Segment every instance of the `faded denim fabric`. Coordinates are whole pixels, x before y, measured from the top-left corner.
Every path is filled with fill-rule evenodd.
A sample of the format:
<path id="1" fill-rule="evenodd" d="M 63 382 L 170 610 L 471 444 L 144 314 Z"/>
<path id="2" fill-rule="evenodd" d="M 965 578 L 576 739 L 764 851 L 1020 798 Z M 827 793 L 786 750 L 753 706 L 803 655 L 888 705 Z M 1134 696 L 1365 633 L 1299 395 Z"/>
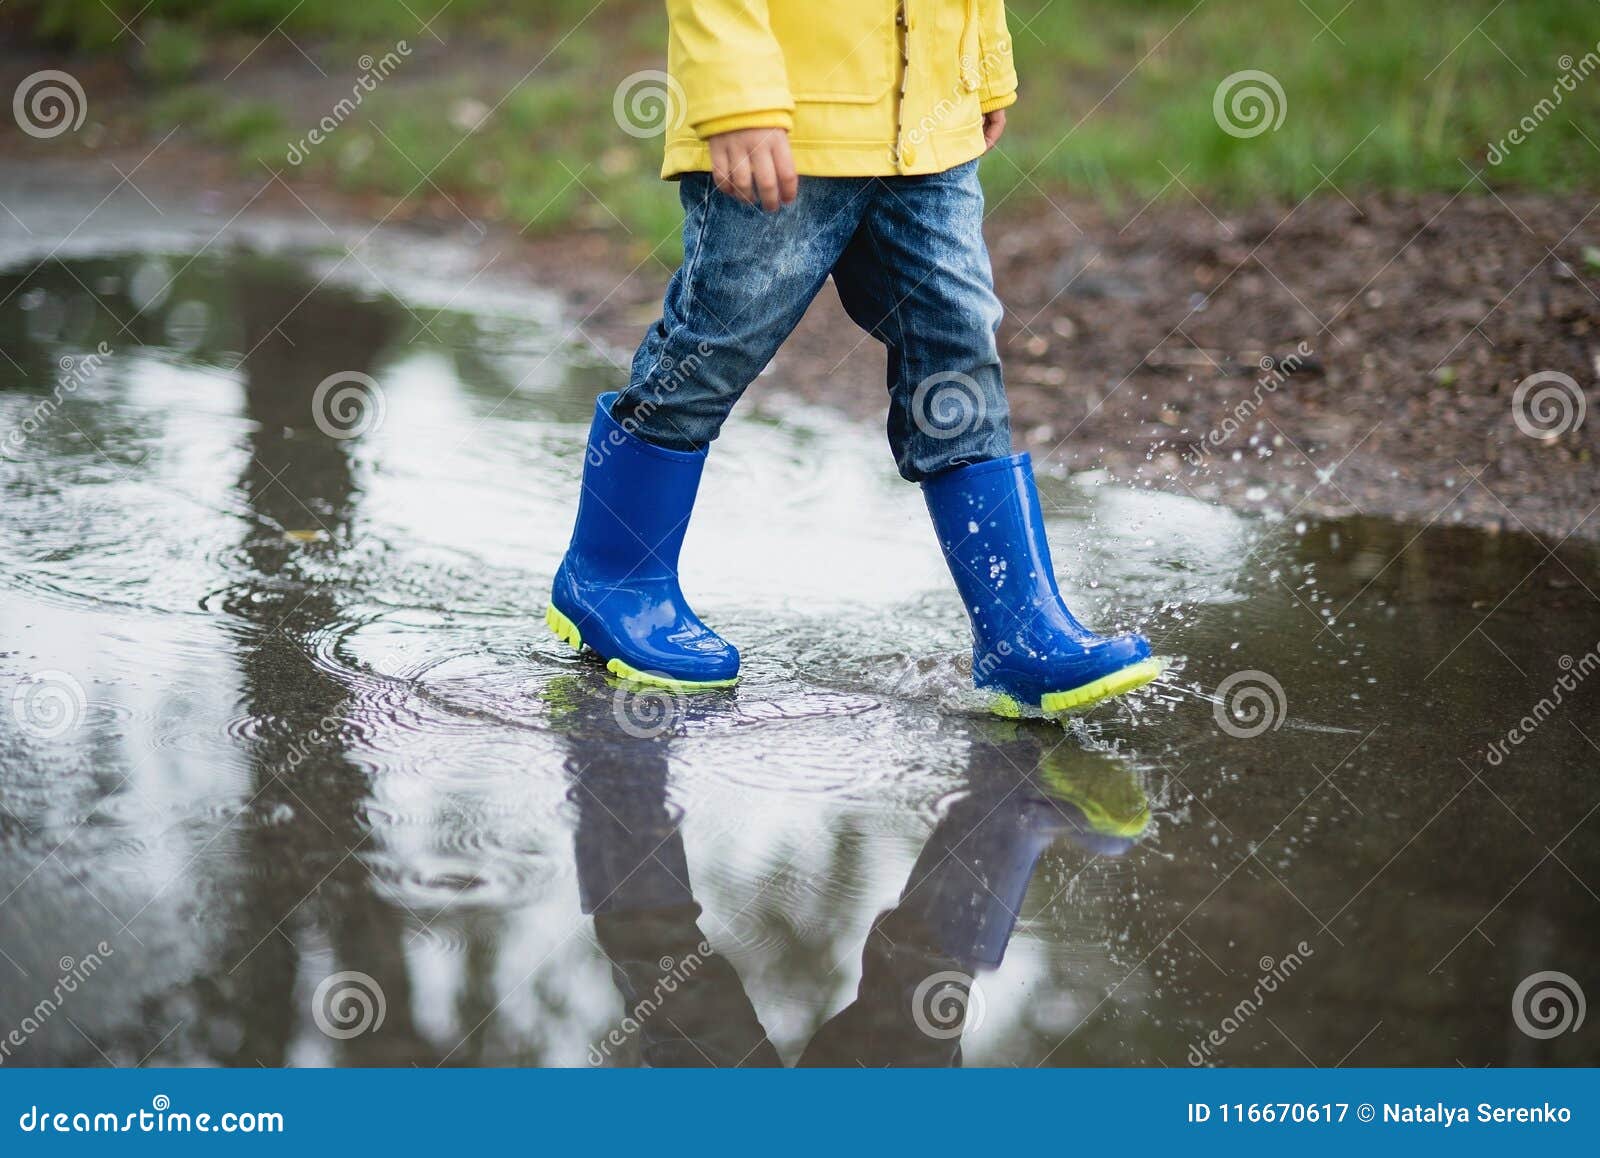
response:
<path id="1" fill-rule="evenodd" d="M 994 291 L 990 261 L 982 235 L 983 197 L 975 161 L 926 177 L 801 178 L 797 202 L 770 214 L 717 191 L 709 174 L 692 172 L 681 179 L 685 260 L 667 288 L 662 317 L 652 326 L 634 358 L 630 383 L 611 411 L 619 423 L 646 440 L 675 450 L 702 451 L 715 439 L 731 409 L 787 338 L 831 273 L 849 317 L 888 347 L 888 437 L 900 474 L 913 482 L 955 467 L 1010 455 L 1009 417 L 996 338 L 1003 311 Z"/>

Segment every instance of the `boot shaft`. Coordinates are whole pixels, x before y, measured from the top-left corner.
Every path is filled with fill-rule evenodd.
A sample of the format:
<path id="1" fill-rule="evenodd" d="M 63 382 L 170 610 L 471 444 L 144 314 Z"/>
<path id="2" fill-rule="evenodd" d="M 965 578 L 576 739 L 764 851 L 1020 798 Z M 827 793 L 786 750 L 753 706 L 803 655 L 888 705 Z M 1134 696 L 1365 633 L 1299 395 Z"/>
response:
<path id="1" fill-rule="evenodd" d="M 1060 601 L 1030 456 L 1024 453 L 943 472 L 923 482 L 924 497 L 939 541 L 979 643 L 986 647 L 1008 639 L 1019 629 L 1081 633 L 1086 629 L 1068 614 Z"/>
<path id="2" fill-rule="evenodd" d="M 669 450 L 644 441 L 621 424 L 610 413 L 618 393 L 610 391 L 598 397 L 585 451 L 582 491 L 567 560 L 592 580 L 632 578 L 638 580 L 675 575 L 683 540 L 705 462 L 704 454 Z"/>

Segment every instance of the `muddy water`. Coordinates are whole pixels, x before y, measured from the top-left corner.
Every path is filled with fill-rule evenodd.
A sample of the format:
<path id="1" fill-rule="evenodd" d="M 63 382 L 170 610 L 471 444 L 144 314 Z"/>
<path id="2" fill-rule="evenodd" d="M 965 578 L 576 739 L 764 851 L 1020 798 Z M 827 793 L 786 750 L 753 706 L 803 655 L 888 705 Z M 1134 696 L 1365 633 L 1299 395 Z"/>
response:
<path id="1" fill-rule="evenodd" d="M 1043 480 L 1057 562 L 1085 619 L 1142 626 L 1177 663 L 1150 694 L 1068 723 L 991 720 L 965 685 L 964 627 L 915 490 L 897 480 L 878 433 L 757 387 L 713 455 L 686 550 L 684 587 L 747 658 L 737 691 L 686 698 L 632 694 L 545 633 L 543 600 L 571 523 L 584 426 L 621 353 L 574 341 L 548 299 L 431 280 L 416 254 L 403 301 L 322 254 L 225 250 L 101 253 L 22 262 L 0 279 L 0 1029 L 6 1064 L 1440 1064 L 1600 1062 L 1593 1031 L 1534 1036 L 1520 1030 L 1513 995 L 1527 976 L 1553 970 L 1600 994 L 1600 608 L 1595 554 L 1586 547 L 1359 521 L 1256 520 L 1091 476 Z"/>

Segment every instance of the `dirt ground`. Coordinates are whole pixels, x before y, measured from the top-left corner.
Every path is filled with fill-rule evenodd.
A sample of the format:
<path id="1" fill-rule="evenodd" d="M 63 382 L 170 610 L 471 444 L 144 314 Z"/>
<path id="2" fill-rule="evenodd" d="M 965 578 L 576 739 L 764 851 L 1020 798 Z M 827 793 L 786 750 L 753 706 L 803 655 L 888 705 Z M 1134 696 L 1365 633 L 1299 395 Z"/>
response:
<path id="1" fill-rule="evenodd" d="M 1118 210 L 1073 196 L 991 208 L 988 235 L 1006 315 L 1001 338 L 1017 442 L 1054 470 L 1104 469 L 1120 479 L 1286 516 L 1360 513 L 1539 534 L 1551 545 L 1564 536 L 1600 540 L 1600 414 L 1600 370 L 1600 202 L 1579 196 L 1498 195 L 1471 186 L 1455 196 L 1361 196 L 1330 189 L 1298 205 L 1216 212 L 1190 196 Z M 531 239 L 491 228 L 479 246 L 499 266 L 562 294 L 570 304 L 574 340 L 594 341 L 622 363 L 653 314 L 671 268 L 614 233 L 587 231 Z M 278 210 L 444 231 L 464 229 L 462 208 L 433 198 L 395 208 L 393 201 L 240 178 L 222 159 L 172 145 L 139 168 L 139 187 L 169 197 Z M 829 287 L 754 391 L 784 390 L 868 417 L 883 412 L 883 352 L 848 321 Z M 113 163 L 127 173 L 144 152 L 85 160 L 102 180 Z M 0 165 L 28 165 L 40 152 L 0 148 Z M 1535 382 L 1518 408 L 1516 387 L 1532 374 L 1566 375 Z"/>

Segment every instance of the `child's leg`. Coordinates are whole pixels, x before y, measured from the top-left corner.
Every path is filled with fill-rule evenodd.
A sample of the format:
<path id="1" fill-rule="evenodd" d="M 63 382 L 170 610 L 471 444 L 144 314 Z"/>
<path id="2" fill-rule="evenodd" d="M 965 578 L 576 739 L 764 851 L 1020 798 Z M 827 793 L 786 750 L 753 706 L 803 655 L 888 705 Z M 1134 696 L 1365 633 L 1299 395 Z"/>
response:
<path id="1" fill-rule="evenodd" d="M 771 215 L 716 191 L 708 174 L 693 174 L 683 179 L 685 261 L 667 292 L 662 317 L 640 347 L 627 391 L 598 398 L 585 453 L 584 480 L 570 546 L 553 580 L 547 624 L 573 647 L 593 650 L 619 678 L 682 689 L 727 686 L 738 676 L 738 650 L 703 624 L 685 599 L 678 582 L 677 561 L 705 461 L 704 452 L 739 397 L 797 323 L 853 234 L 869 198 L 867 180 L 806 179 L 796 202 Z"/>
<path id="2" fill-rule="evenodd" d="M 994 290 L 989 256 L 982 235 L 983 199 L 975 161 L 942 173 L 923 177 L 885 179 L 874 184 L 872 202 L 834 272 L 841 299 L 853 319 L 888 346 L 890 407 L 887 430 L 899 472 L 908 480 L 918 481 L 958 466 L 1010 456 L 1010 423 L 995 335 L 1004 312 Z"/>
<path id="3" fill-rule="evenodd" d="M 749 383 L 762 371 L 801 318 L 855 232 L 870 199 L 871 183 L 864 179 L 808 178 L 801 182 L 799 200 L 777 213 L 766 213 L 716 191 L 708 174 L 694 173 L 682 178 L 680 195 L 685 211 L 684 262 L 667 289 L 661 319 L 654 324 L 634 357 L 630 383 L 613 408 L 613 416 L 629 430 L 649 442 L 679 451 L 701 451 L 716 437 L 726 417 Z"/>
<path id="4" fill-rule="evenodd" d="M 973 628 L 973 674 L 978 686 L 997 692 L 996 709 L 1013 715 L 1024 705 L 1054 712 L 1079 708 L 1150 682 L 1162 669 L 1144 638 L 1132 633 L 1104 636 L 1089 630 L 1067 610 L 1056 584 L 1029 455 L 1011 455 L 1009 421 L 995 337 L 1002 314 L 981 232 L 983 201 L 975 162 L 929 177 L 884 179 L 834 275 L 850 315 L 889 345 L 890 439 L 901 474 L 921 484 L 943 551 Z"/>

